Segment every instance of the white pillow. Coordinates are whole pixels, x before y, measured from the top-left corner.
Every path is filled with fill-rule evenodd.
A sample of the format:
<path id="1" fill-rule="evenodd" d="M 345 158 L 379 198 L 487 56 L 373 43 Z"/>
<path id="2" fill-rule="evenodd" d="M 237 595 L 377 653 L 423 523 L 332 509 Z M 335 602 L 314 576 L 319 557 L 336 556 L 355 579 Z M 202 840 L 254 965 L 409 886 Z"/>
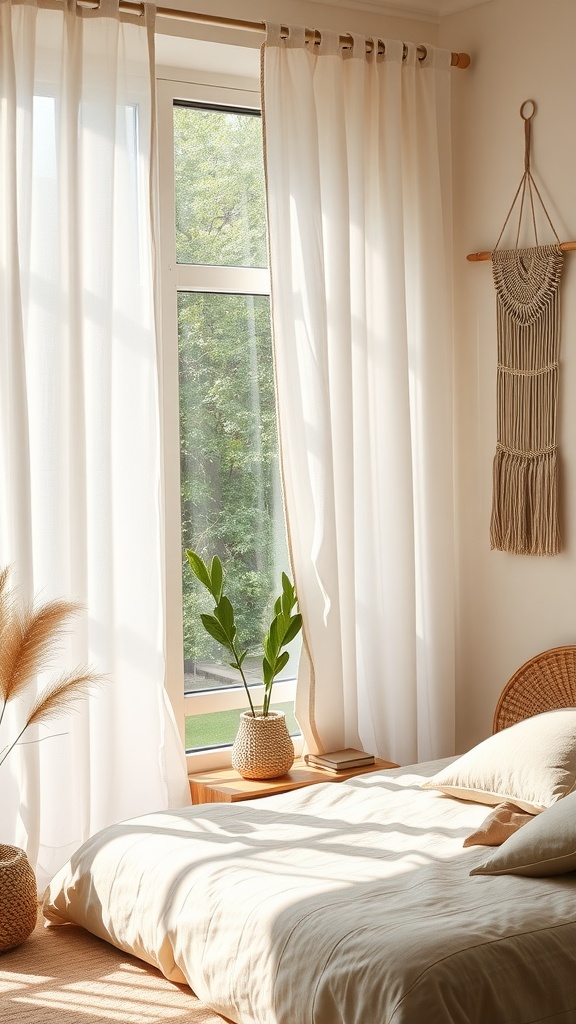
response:
<path id="1" fill-rule="evenodd" d="M 508 800 L 527 812 L 538 813 L 576 789 L 576 708 L 550 711 L 528 718 L 495 734 L 482 742 L 422 784 L 423 788 L 435 789 L 461 799 L 493 805 Z"/>
<path id="2" fill-rule="evenodd" d="M 532 819 L 508 839 L 486 860 L 472 870 L 469 874 L 513 874 L 534 877 L 544 877 L 576 871 L 576 792 L 550 806 L 547 810 Z"/>

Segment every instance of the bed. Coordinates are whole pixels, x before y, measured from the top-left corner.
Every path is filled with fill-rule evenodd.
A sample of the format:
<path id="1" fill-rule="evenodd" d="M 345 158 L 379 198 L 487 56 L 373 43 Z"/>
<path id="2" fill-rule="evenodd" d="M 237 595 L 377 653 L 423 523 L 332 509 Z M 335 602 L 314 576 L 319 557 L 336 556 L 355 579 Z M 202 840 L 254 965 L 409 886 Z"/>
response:
<path id="1" fill-rule="evenodd" d="M 53 880 L 44 899 L 44 914 L 51 927 L 73 922 L 155 966 L 174 982 L 184 982 L 215 1011 L 238 1024 L 522 1024 L 538 1021 L 576 1023 L 576 700 L 565 693 L 523 718 L 517 679 L 509 691 L 514 721 L 462 757 L 379 772 L 243 803 L 203 805 L 151 814 L 114 825 L 90 839 Z M 495 840 L 490 830 L 504 822 L 505 842 Z"/>

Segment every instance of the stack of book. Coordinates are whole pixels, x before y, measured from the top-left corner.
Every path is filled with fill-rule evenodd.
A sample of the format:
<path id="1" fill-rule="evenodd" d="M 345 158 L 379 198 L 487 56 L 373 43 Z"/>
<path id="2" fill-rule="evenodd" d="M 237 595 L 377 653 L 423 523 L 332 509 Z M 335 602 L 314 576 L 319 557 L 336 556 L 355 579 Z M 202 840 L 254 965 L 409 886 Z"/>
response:
<path id="1" fill-rule="evenodd" d="M 306 755 L 306 762 L 311 766 L 318 767 L 330 772 L 336 773 L 373 764 L 375 760 L 374 755 L 352 748 L 347 748 L 322 754 L 310 754 Z"/>

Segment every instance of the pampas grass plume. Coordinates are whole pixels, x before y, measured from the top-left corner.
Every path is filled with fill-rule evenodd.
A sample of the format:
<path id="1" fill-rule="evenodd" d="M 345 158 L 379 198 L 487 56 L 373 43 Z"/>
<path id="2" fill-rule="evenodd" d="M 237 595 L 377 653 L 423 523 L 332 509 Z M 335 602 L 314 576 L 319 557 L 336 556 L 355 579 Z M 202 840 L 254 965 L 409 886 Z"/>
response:
<path id="1" fill-rule="evenodd" d="M 60 648 L 62 635 L 70 618 L 81 610 L 79 603 L 56 599 L 37 607 L 32 604 L 19 608 L 13 592 L 8 589 L 10 566 L 0 571 L 0 725 L 9 701 L 23 695 L 38 674 L 51 667 Z M 25 722 L 16 739 L 0 752 L 0 766 L 29 726 L 44 723 L 66 713 L 76 701 L 88 696 L 92 685 L 101 682 L 103 677 L 88 668 L 80 666 L 72 672 L 60 676 L 44 688 L 34 701 Z"/>

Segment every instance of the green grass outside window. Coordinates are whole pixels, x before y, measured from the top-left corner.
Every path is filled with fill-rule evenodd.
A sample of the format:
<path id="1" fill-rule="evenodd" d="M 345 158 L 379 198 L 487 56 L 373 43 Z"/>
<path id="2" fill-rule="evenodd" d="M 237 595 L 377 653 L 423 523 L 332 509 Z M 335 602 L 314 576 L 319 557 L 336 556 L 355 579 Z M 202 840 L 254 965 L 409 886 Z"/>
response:
<path id="1" fill-rule="evenodd" d="M 185 739 L 187 751 L 198 750 L 229 745 L 233 743 L 238 730 L 239 714 L 245 709 L 226 711 L 186 717 L 186 734 Z M 300 735 L 300 729 L 294 716 L 292 702 L 273 704 L 272 710 L 281 710 L 285 712 L 288 730 L 291 736 Z"/>

